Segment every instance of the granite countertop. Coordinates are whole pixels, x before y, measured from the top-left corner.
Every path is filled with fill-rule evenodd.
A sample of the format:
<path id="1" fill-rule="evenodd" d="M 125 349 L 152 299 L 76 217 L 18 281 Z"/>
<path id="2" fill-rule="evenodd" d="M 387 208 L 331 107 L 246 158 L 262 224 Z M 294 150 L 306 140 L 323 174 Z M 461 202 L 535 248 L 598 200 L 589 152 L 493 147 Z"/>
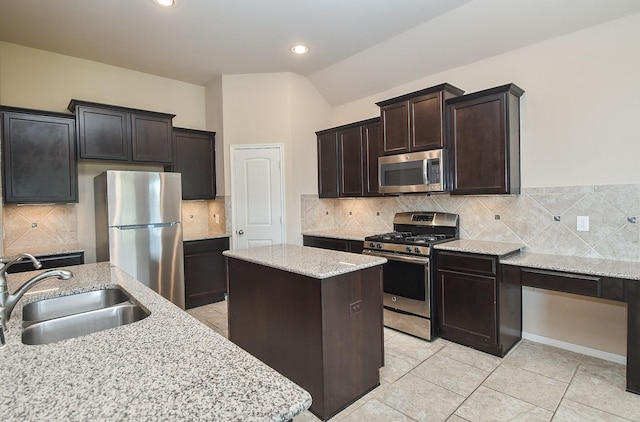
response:
<path id="1" fill-rule="evenodd" d="M 543 254 L 526 252 L 519 253 L 500 260 L 501 264 L 576 273 L 633 280 L 640 280 L 640 262 L 634 261 L 623 261 L 607 259 Z"/>
<path id="2" fill-rule="evenodd" d="M 222 255 L 287 271 L 319 279 L 327 278 L 383 264 L 388 261 L 384 258 L 303 246 L 284 244 L 246 249 L 224 251 Z"/>
<path id="3" fill-rule="evenodd" d="M 8 249 L 4 250 L 3 255 L 6 256 L 13 256 L 18 255 L 22 253 L 29 253 L 33 255 L 62 255 L 71 253 L 75 253 L 84 252 L 84 249 L 80 247 L 76 244 L 63 244 L 65 245 L 45 246 L 32 247 L 17 249 Z"/>
<path id="4" fill-rule="evenodd" d="M 524 245 L 517 243 L 486 241 L 463 239 L 440 243 L 435 245 L 434 244 L 434 249 L 451 251 L 475 253 L 490 255 L 503 256 L 519 251 Z"/>
<path id="5" fill-rule="evenodd" d="M 89 420 L 199 420 L 286 421 L 309 407 L 312 401 L 309 393 L 201 323 L 182 310 L 109 263 L 101 263 L 68 267 L 75 275 L 70 281 L 49 279 L 36 286 L 19 301 L 7 326 L 6 335 L 7 346 L 0 350 L 0 378 L 3 384 L 0 390 L 0 413 L 3 421 L 44 420 L 84 421 Z M 151 312 L 150 316 L 132 324 L 47 345 L 32 346 L 21 344 L 22 305 L 45 296 L 55 296 L 119 285 Z M 37 272 L 9 274 L 9 285 L 11 292 Z"/>
<path id="6" fill-rule="evenodd" d="M 351 230 L 329 229 L 324 230 L 320 230 L 306 231 L 302 233 L 303 235 L 321 237 L 333 238 L 346 240 L 350 240 L 363 241 L 365 237 L 372 236 L 380 234 L 380 232 L 360 231 Z"/>
<path id="7" fill-rule="evenodd" d="M 231 237 L 230 233 L 214 232 L 196 232 L 198 233 L 191 232 L 183 233 L 183 241 L 203 240 L 208 239 L 213 239 L 227 237 Z"/>

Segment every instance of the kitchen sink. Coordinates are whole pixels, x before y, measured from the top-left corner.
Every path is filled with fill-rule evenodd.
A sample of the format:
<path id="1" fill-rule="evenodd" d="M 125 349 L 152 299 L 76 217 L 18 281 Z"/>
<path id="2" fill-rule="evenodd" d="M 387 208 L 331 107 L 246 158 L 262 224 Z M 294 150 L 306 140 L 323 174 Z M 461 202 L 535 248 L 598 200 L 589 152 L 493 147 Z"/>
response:
<path id="1" fill-rule="evenodd" d="M 23 320 L 22 343 L 30 345 L 46 344 L 77 337 L 133 323 L 148 317 L 150 313 L 137 304 L 129 295 L 120 289 L 104 289 L 42 300 L 28 304 L 23 309 Z"/>
<path id="2" fill-rule="evenodd" d="M 23 311 L 23 320 L 25 324 L 33 322 L 42 321 L 94 310 L 103 308 L 130 301 L 131 297 L 121 289 L 117 288 L 109 288 L 46 299 L 30 303 L 24 306 Z"/>

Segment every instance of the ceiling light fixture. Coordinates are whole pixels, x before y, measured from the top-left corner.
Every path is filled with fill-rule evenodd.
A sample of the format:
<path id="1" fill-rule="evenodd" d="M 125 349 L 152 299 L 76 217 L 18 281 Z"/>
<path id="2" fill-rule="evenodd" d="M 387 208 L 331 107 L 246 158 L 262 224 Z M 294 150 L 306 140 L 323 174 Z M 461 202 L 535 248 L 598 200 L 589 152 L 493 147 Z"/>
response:
<path id="1" fill-rule="evenodd" d="M 309 48 L 307 46 L 303 45 L 296 45 L 291 48 L 291 52 L 295 54 L 301 55 L 305 54 L 309 52 Z"/>
<path id="2" fill-rule="evenodd" d="M 160 6 L 168 8 L 173 7 L 176 5 L 176 1 L 174 0 L 153 0 L 154 2 Z"/>

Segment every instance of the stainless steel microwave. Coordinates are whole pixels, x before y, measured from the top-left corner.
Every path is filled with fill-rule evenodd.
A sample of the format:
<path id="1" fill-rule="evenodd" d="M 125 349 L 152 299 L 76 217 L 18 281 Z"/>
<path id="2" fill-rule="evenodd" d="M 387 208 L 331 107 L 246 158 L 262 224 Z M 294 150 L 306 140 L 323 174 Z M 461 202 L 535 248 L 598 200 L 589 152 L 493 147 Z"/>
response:
<path id="1" fill-rule="evenodd" d="M 379 157 L 378 159 L 379 175 L 379 193 L 406 193 L 429 192 L 440 192 L 444 191 L 443 153 L 442 149 L 433 150 Z"/>

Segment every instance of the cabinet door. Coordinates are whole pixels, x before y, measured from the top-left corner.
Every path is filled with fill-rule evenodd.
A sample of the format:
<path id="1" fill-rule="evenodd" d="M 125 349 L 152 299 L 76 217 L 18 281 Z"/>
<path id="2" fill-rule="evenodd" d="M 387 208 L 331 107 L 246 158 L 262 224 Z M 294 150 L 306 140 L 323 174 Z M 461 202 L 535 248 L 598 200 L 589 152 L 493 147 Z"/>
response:
<path id="1" fill-rule="evenodd" d="M 139 114 L 133 113 L 131 117 L 132 147 L 132 160 L 141 162 L 168 163 L 172 163 L 172 120 L 168 118 L 144 114 Z"/>
<path id="2" fill-rule="evenodd" d="M 74 253 L 47 255 L 35 255 L 35 256 L 41 264 L 41 270 L 64 267 L 84 264 L 84 252 L 76 252 Z M 26 272 L 35 270 L 31 261 L 27 260 L 12 265 L 7 272 L 10 273 Z"/>
<path id="3" fill-rule="evenodd" d="M 73 118 L 8 112 L 4 112 L 3 117 L 2 147 L 4 199 L 6 203 L 63 203 L 78 202 L 75 132 L 75 122 Z"/>
<path id="4" fill-rule="evenodd" d="M 520 194 L 520 141 L 519 118 L 519 97 L 525 92 L 514 84 L 510 84 L 456 98 L 447 101 L 447 142 L 450 158 L 451 194 Z"/>
<path id="5" fill-rule="evenodd" d="M 375 196 L 379 195 L 378 164 L 378 157 L 381 156 L 381 132 L 379 123 L 376 123 L 362 126 L 362 135 L 364 151 L 363 176 L 363 196 Z"/>
<path id="6" fill-rule="evenodd" d="M 318 190 L 320 198 L 337 198 L 339 195 L 338 183 L 339 183 L 338 151 L 337 132 L 331 132 L 319 135 L 317 140 L 318 146 Z"/>
<path id="7" fill-rule="evenodd" d="M 354 127 L 338 132 L 340 165 L 341 170 L 340 175 L 339 196 L 362 196 L 363 192 L 363 155 L 361 127 Z"/>
<path id="8" fill-rule="evenodd" d="M 130 119 L 128 113 L 122 111 L 84 106 L 78 106 L 76 110 L 78 134 L 79 159 L 109 160 L 128 161 L 130 157 Z"/>
<path id="9" fill-rule="evenodd" d="M 411 150 L 415 151 L 443 148 L 443 107 L 442 92 L 437 92 L 431 94 L 411 99 L 409 103 L 411 114 Z"/>
<path id="10" fill-rule="evenodd" d="M 381 117 L 383 137 L 383 154 L 395 154 L 410 151 L 410 143 L 409 138 L 410 134 L 409 109 L 409 101 L 402 102 L 381 107 Z"/>
<path id="11" fill-rule="evenodd" d="M 185 304 L 187 309 L 223 300 L 226 290 L 226 263 L 222 252 L 229 249 L 229 238 L 224 238 L 193 241 L 184 242 Z"/>
<path id="12" fill-rule="evenodd" d="M 186 200 L 215 199 L 216 191 L 215 164 L 215 134 L 210 132 L 174 129 L 174 162 L 173 171 L 181 173 L 182 177 L 182 199 Z"/>
<path id="13" fill-rule="evenodd" d="M 488 345 L 495 345 L 497 341 L 496 290 L 496 278 L 443 270 L 438 270 L 437 277 L 439 324 L 442 338 L 449 339 L 454 341 L 467 340 L 471 346 L 476 343 Z"/>

